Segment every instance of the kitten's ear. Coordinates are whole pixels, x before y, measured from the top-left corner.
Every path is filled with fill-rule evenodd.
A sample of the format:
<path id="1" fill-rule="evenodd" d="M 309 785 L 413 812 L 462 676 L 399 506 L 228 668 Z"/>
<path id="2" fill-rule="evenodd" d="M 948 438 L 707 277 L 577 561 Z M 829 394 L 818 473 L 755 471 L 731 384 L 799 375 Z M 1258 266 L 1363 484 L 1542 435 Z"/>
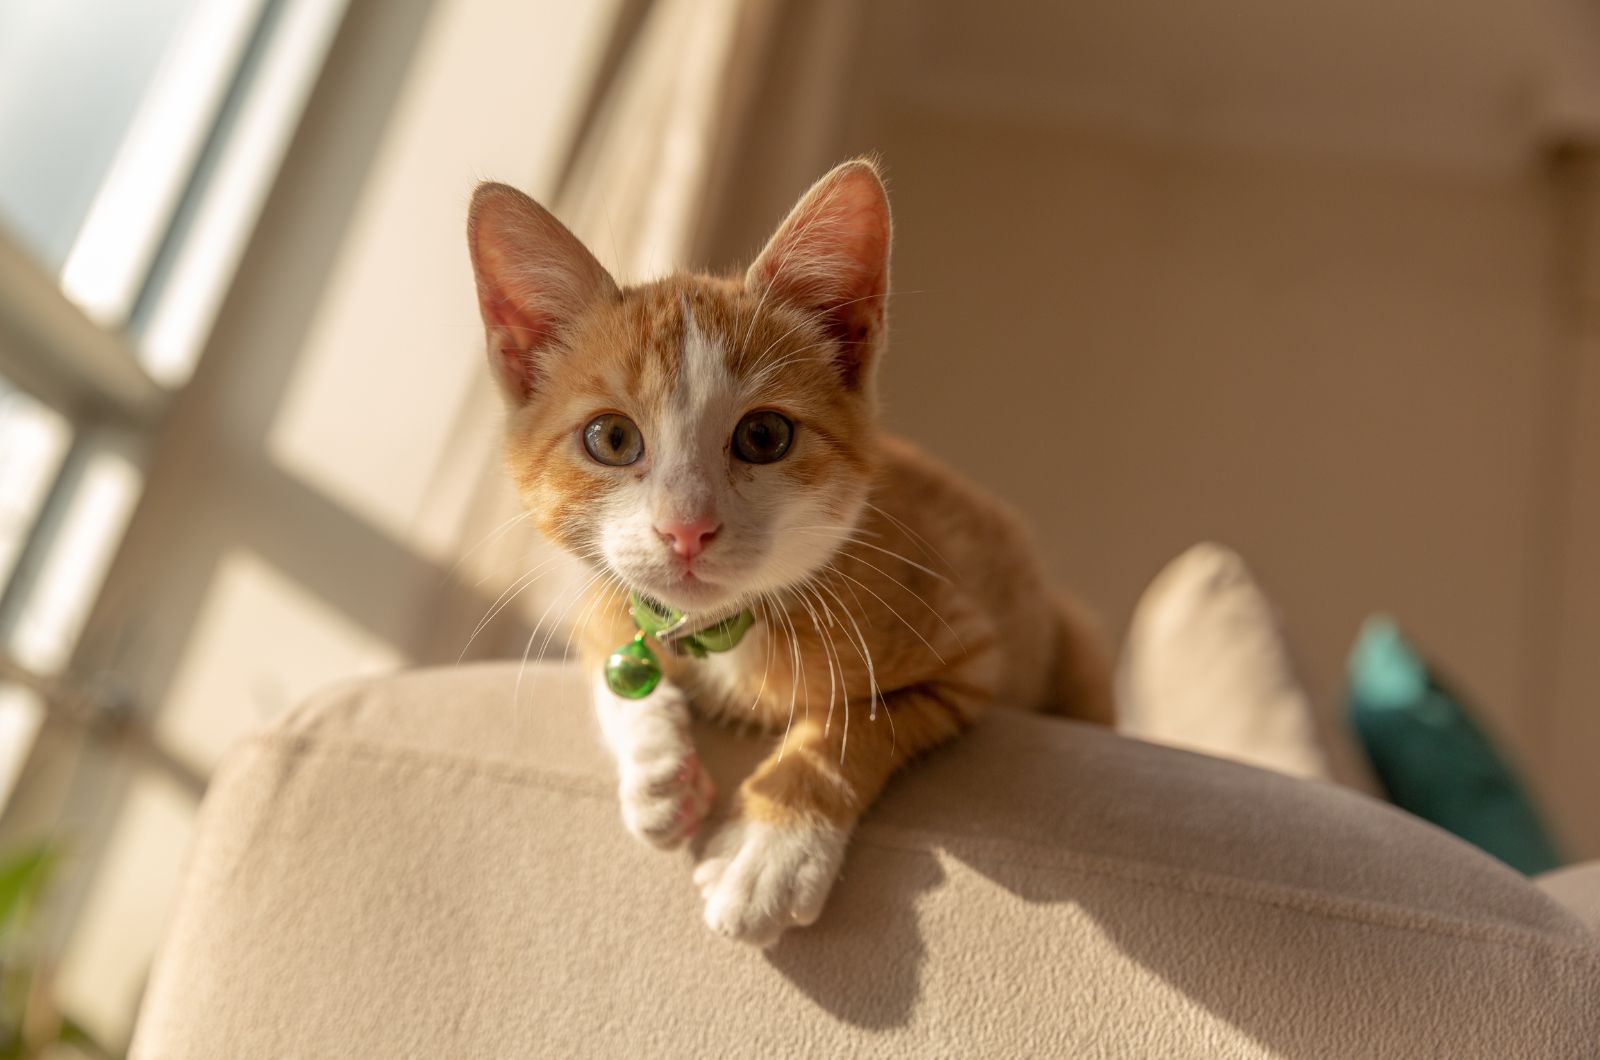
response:
<path id="1" fill-rule="evenodd" d="M 497 381 L 514 405 L 527 401 L 541 380 L 543 357 L 561 338 L 574 319 L 593 302 L 617 297 L 616 283 L 582 243 L 547 210 L 518 190 L 502 184 L 484 183 L 477 188 L 468 213 L 468 244 L 475 275 L 480 312 L 486 328 L 489 358 Z"/>
<path id="2" fill-rule="evenodd" d="M 825 317 L 828 332 L 840 345 L 841 370 L 847 386 L 856 389 L 867 375 L 885 331 L 891 237 L 891 221 L 886 193 L 875 164 L 860 158 L 840 165 L 817 182 L 800 200 L 746 273 L 746 286 Z"/>

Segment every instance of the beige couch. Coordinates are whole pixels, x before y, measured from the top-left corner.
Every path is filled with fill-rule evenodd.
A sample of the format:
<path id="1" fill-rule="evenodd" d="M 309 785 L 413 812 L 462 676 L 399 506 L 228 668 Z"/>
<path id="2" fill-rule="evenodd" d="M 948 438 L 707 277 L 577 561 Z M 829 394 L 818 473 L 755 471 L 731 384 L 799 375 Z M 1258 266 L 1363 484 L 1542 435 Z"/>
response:
<path id="1" fill-rule="evenodd" d="M 134 1045 L 135 1057 L 1017 1056 L 1574 1057 L 1600 1055 L 1600 866 L 1561 874 L 1546 891 L 1449 836 L 1355 792 L 1046 719 L 997 711 L 970 736 L 899 779 L 861 827 L 823 920 L 764 953 L 718 939 L 702 928 L 690 854 L 649 851 L 623 834 L 614 804 L 611 771 L 587 712 L 583 675 L 567 667 L 530 667 L 515 707 L 516 665 L 422 671 L 328 693 L 234 753 L 208 794 L 177 917 L 155 968 Z M 726 792 L 760 749 L 758 738 L 705 730 L 704 755 Z"/>

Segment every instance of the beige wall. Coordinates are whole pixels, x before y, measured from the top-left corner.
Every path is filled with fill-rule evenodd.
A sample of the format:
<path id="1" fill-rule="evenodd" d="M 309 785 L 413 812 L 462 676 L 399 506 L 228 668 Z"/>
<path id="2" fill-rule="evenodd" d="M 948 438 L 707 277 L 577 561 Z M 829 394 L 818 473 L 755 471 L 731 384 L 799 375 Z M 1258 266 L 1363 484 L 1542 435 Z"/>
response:
<path id="1" fill-rule="evenodd" d="M 1548 617 L 1550 634 L 1541 645 L 1548 668 L 1541 690 L 1550 708 L 1538 734 L 1540 753 L 1535 764 L 1559 798 L 1556 807 L 1577 847 L 1591 854 L 1600 849 L 1600 774 L 1594 763 L 1600 751 L 1600 154 L 1571 159 L 1560 176 L 1568 214 L 1557 239 L 1571 266 L 1564 318 L 1571 326 L 1551 378 L 1552 428 L 1561 441 L 1554 462 L 1565 488 L 1552 500 L 1551 512 L 1560 533 L 1547 551 L 1555 588 Z"/>
<path id="2" fill-rule="evenodd" d="M 1519 752 L 1531 753 L 1531 637 L 1537 626 L 1541 491 L 1541 423 L 1550 308 L 1545 206 L 1539 183 L 1526 179 L 1479 180 L 1128 144 L 1102 136 L 909 113 L 878 136 L 895 178 L 900 234 L 896 287 L 910 292 L 895 306 L 896 346 L 884 387 L 892 421 L 1030 512 L 1052 564 L 1121 630 L 1139 591 L 1163 562 L 1197 539 L 1216 538 L 1244 552 L 1283 608 L 1313 694 L 1325 705 L 1337 701 L 1344 653 L 1363 615 L 1390 610 L 1478 697 Z"/>
<path id="3" fill-rule="evenodd" d="M 1382 150 L 1390 131 L 1355 150 L 1359 127 L 1329 150 L 1262 136 L 1256 145 L 1132 124 L 1120 134 L 1071 110 L 917 85 L 892 56 L 904 43 L 869 33 L 861 54 L 890 57 L 861 71 L 813 168 L 862 150 L 880 153 L 888 169 L 896 220 L 893 338 L 883 389 L 890 422 L 1028 513 L 1056 575 L 1084 595 L 1119 634 L 1142 588 L 1164 562 L 1198 539 L 1218 539 L 1242 551 L 1281 607 L 1305 678 L 1330 728 L 1339 729 L 1344 657 L 1364 616 L 1390 612 L 1468 695 L 1524 768 L 1574 854 L 1600 854 L 1600 782 L 1582 766 L 1596 750 L 1592 639 L 1600 621 L 1572 588 L 1594 563 L 1592 540 L 1568 516 L 1593 509 L 1597 494 L 1572 461 L 1591 466 L 1592 431 L 1575 435 L 1573 334 L 1561 293 L 1565 206 L 1535 154 L 1519 162 L 1436 143 L 1426 157 Z M 728 257 L 754 242 L 808 178 L 791 172 L 788 188 L 751 187 L 730 208 L 713 252 Z M 774 112 L 794 103 L 775 90 Z"/>
<path id="4" fill-rule="evenodd" d="M 1538 477 L 1534 469 L 1547 310 L 1542 204 L 1532 183 L 1478 184 L 1192 152 L 1159 152 L 1102 138 L 912 114 L 879 139 L 895 177 L 899 230 L 896 288 L 910 291 L 895 305 L 896 346 L 884 387 L 891 419 L 1032 513 L 1052 561 L 1119 625 L 1156 566 L 1200 536 L 1227 540 L 1251 557 L 1308 644 L 1307 673 L 1318 692 L 1332 691 L 1341 652 L 1362 613 L 1384 605 L 1411 619 L 1420 636 L 1450 643 L 1468 682 L 1494 701 L 1512 698 L 1519 685 Z"/>

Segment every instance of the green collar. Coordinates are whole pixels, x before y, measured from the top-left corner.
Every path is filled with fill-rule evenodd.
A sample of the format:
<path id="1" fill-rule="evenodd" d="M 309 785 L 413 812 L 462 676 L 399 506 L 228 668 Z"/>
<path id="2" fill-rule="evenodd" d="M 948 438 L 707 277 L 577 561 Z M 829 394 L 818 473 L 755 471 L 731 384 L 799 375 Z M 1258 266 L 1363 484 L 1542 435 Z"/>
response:
<path id="1" fill-rule="evenodd" d="M 753 613 L 747 609 L 690 632 L 680 632 L 688 623 L 688 615 L 632 591 L 629 597 L 630 610 L 638 632 L 632 640 L 616 649 L 608 659 L 604 671 L 608 686 L 616 695 L 630 699 L 642 699 L 655 689 L 661 678 L 660 662 L 645 640 L 648 635 L 678 651 L 703 659 L 709 653 L 726 652 L 736 647 L 754 622 Z"/>
<path id="2" fill-rule="evenodd" d="M 737 646 L 754 621 L 752 611 L 746 609 L 689 633 L 677 633 L 688 621 L 685 613 L 669 607 L 636 592 L 631 592 L 629 599 L 631 613 L 637 629 L 700 659 L 708 653 L 729 651 Z"/>

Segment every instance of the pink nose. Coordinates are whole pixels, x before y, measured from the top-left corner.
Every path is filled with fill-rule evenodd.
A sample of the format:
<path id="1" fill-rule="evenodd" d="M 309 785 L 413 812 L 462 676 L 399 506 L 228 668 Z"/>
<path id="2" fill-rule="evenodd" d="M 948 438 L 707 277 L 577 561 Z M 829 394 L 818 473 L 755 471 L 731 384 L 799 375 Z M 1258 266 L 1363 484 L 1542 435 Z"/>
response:
<path id="1" fill-rule="evenodd" d="M 662 540 L 671 547 L 672 551 L 682 559 L 691 560 L 701 553 L 720 528 L 721 524 L 712 517 L 707 516 L 687 521 L 668 520 L 656 525 L 655 529 Z"/>

